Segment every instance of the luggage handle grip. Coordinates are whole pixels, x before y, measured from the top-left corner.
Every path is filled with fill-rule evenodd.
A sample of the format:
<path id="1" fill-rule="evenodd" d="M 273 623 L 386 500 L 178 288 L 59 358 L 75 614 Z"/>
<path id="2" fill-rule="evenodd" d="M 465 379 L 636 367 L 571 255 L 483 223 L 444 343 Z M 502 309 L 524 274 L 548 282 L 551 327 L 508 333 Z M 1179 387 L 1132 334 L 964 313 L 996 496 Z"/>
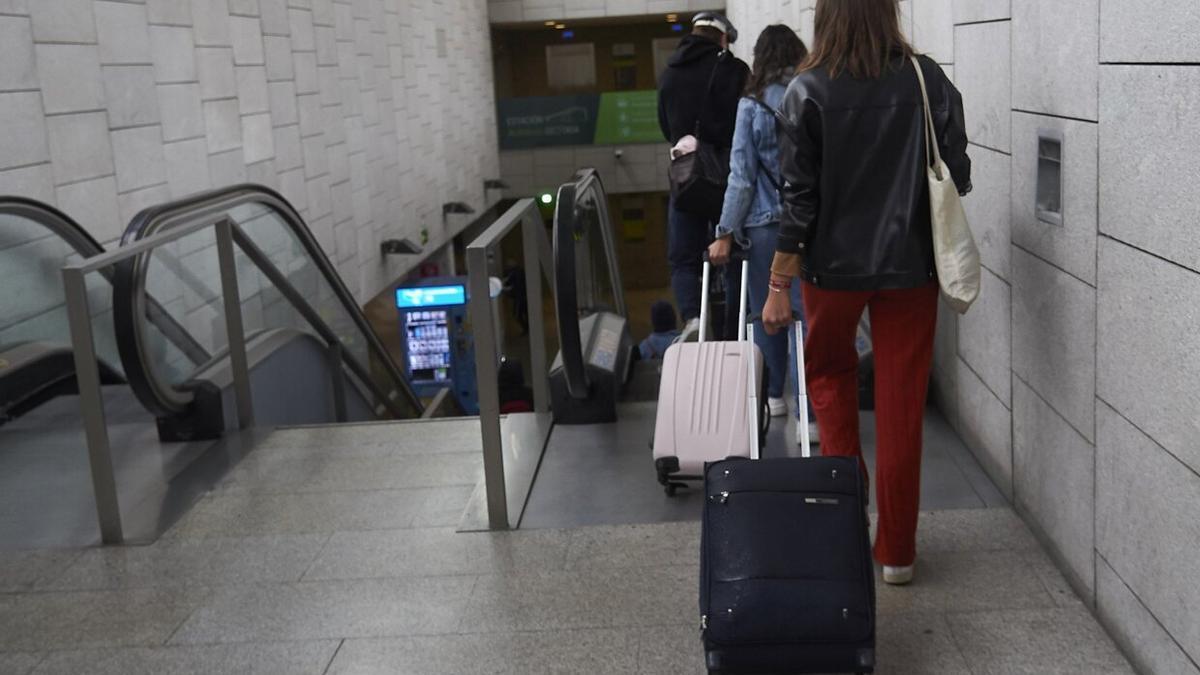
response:
<path id="1" fill-rule="evenodd" d="M 730 262 L 748 262 L 748 255 L 745 249 L 735 245 L 732 248 L 729 255 Z M 707 246 L 702 253 L 702 261 L 706 263 L 710 263 L 710 258 Z"/>
<path id="2" fill-rule="evenodd" d="M 706 250 L 703 257 L 701 299 L 698 342 L 706 342 L 709 313 L 709 297 L 711 270 L 712 266 Z M 749 302 L 748 297 L 749 263 L 748 258 L 742 258 L 742 264 L 741 277 L 742 281 L 740 290 L 738 342 L 747 340 L 745 328 Z"/>

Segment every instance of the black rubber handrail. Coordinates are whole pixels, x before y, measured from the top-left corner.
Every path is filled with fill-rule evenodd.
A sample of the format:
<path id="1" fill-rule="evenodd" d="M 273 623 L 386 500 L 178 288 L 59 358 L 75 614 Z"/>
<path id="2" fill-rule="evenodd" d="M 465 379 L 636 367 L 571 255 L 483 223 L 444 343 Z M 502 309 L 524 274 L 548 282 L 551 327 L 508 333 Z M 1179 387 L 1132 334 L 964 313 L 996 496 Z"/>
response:
<path id="1" fill-rule="evenodd" d="M 593 190 L 597 193 L 594 199 L 595 208 L 599 210 L 600 233 L 616 307 L 607 308 L 625 317 L 626 309 L 615 245 L 609 223 L 606 194 L 598 172 L 592 168 L 586 168 L 578 171 L 571 181 L 560 186 L 557 195 L 553 227 L 553 248 L 556 304 L 559 341 L 568 393 L 577 400 L 586 399 L 590 392 L 590 383 L 587 375 L 579 324 L 578 279 L 575 252 L 576 237 L 586 236 L 586 221 L 580 218 L 579 198 Z"/>
<path id="2" fill-rule="evenodd" d="M 553 248 L 559 344 L 562 356 L 562 362 L 568 393 L 575 399 L 586 399 L 590 391 L 590 382 L 585 368 L 578 313 L 575 254 L 574 249 L 576 184 L 570 183 L 559 186 L 554 217 Z"/>
<path id="3" fill-rule="evenodd" d="M 261 185 L 239 184 L 194 195 L 145 209 L 133 218 L 122 237 L 123 246 L 177 225 L 211 217 L 214 222 L 233 209 L 244 204 L 260 204 L 274 213 L 298 240 L 364 338 L 369 351 L 387 373 L 394 389 L 417 417 L 424 411 L 422 404 L 374 332 L 338 273 L 297 211 L 278 192 Z M 150 256 L 146 253 L 116 265 L 114 279 L 114 322 L 131 330 L 118 332 L 118 350 L 131 387 L 144 406 L 160 418 L 185 413 L 192 401 L 192 393 L 164 382 L 158 377 L 145 353 L 144 325 L 139 319 L 144 313 L 146 274 Z M 388 407 L 395 410 L 394 400 Z"/>
<path id="4" fill-rule="evenodd" d="M 86 258 L 105 252 L 101 244 L 68 215 L 54 207 L 39 201 L 25 197 L 0 195 L 0 214 L 13 215 L 24 218 L 44 227 L 68 243 L 82 256 Z"/>
<path id="5" fill-rule="evenodd" d="M 30 198 L 15 196 L 0 196 L 0 214 L 17 216 L 35 223 L 45 228 L 69 245 L 83 258 L 89 258 L 104 252 L 103 246 L 88 232 L 67 214 L 52 206 Z M 147 317 L 169 341 L 189 357 L 197 361 L 207 360 L 210 356 L 194 337 L 151 297 L 147 305 Z M 113 282 L 113 272 L 107 268 L 99 272 L 109 283 Z M 114 325 L 114 330 L 121 330 Z"/>
<path id="6" fill-rule="evenodd" d="M 71 347 L 39 342 L 26 341 L 0 345 L 0 357 L 8 363 L 0 368 L 0 425 L 17 418 L 60 395 L 77 393 L 75 365 Z M 116 385 L 125 383 L 124 378 L 104 360 L 97 358 L 98 369 L 101 385 Z"/>

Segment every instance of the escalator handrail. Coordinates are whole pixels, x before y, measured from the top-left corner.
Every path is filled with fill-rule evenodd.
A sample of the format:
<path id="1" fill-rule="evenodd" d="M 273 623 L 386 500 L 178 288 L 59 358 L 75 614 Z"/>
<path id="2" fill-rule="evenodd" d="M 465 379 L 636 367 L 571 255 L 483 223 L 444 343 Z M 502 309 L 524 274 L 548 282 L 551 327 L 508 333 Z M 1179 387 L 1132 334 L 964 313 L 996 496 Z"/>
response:
<path id="1" fill-rule="evenodd" d="M 390 376 L 395 388 L 418 416 L 423 410 L 422 404 L 380 341 L 338 273 L 299 214 L 284 197 L 272 189 L 257 184 L 238 184 L 198 194 L 147 208 L 133 217 L 120 242 L 126 245 L 178 224 L 223 214 L 240 205 L 254 203 L 265 206 L 278 216 L 300 243 L 364 338 L 368 348 Z M 146 271 L 150 256 L 144 254 L 117 264 L 114 279 L 114 323 L 132 328 L 129 336 L 118 330 L 118 348 L 127 377 L 139 400 L 155 414 L 162 416 L 182 413 L 191 402 L 190 394 L 162 384 L 153 374 L 143 352 L 144 340 L 140 321 L 142 301 L 145 297 Z M 385 396 L 388 407 L 394 409 L 394 401 Z"/>
<path id="2" fill-rule="evenodd" d="M 85 258 L 94 256 L 104 252 L 102 245 L 89 233 L 68 215 L 54 207 L 34 199 L 16 196 L 0 195 L 0 215 L 5 214 L 18 216 L 34 222 L 44 227 L 71 245 L 73 249 Z"/>
<path id="3" fill-rule="evenodd" d="M 625 301 L 618 254 L 608 209 L 607 193 L 603 186 L 598 170 L 591 168 L 579 169 L 576 175 L 576 195 L 586 194 L 593 186 L 599 197 L 596 201 L 596 206 L 599 212 L 598 219 L 602 226 L 600 233 L 613 292 L 615 306 L 608 309 L 622 316 L 627 316 L 627 307 Z"/>
<path id="4" fill-rule="evenodd" d="M 610 309 L 623 316 L 627 315 L 615 244 L 612 238 L 605 191 L 598 172 L 593 167 L 579 170 L 572 181 L 561 185 L 558 191 L 553 222 L 553 246 L 556 306 L 562 363 L 568 392 L 572 398 L 580 400 L 587 398 L 591 389 L 584 359 L 582 339 L 580 331 L 577 274 L 575 255 L 575 235 L 580 233 L 583 226 L 576 218 L 578 197 L 594 189 L 597 193 L 596 206 L 599 211 L 600 235 L 603 244 L 616 306 Z"/>
<path id="5" fill-rule="evenodd" d="M 84 259 L 104 253 L 104 248 L 91 234 L 66 213 L 52 206 L 31 198 L 0 195 L 0 215 L 11 215 L 26 219 L 44 227 L 69 245 Z M 149 318 L 168 340 L 191 358 L 198 361 L 207 360 L 210 356 L 203 346 L 156 301 L 152 297 L 147 307 Z M 107 268 L 99 271 L 111 284 L 113 280 L 113 271 Z"/>
<path id="6" fill-rule="evenodd" d="M 579 327 L 574 242 L 574 218 L 576 190 L 576 183 L 567 183 L 560 186 L 557 194 L 554 218 L 553 251 L 559 342 L 566 385 L 570 396 L 578 400 L 586 399 L 591 387 L 583 359 L 583 346 Z"/>

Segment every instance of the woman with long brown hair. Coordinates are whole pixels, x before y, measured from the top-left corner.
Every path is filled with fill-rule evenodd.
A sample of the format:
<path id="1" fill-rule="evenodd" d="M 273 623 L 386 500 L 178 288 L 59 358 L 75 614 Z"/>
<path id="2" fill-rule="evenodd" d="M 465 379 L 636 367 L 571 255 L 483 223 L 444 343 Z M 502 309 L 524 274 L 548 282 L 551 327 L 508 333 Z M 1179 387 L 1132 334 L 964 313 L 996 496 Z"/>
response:
<path id="1" fill-rule="evenodd" d="M 728 264 L 734 244 L 745 251 L 749 263 L 748 298 L 752 306 L 761 309 L 767 297 L 770 268 L 777 243 L 781 206 L 779 167 L 779 134 L 774 112 L 780 105 L 787 87 L 807 53 L 806 46 L 790 27 L 776 24 L 765 27 L 756 41 L 752 69 L 743 97 L 739 101 L 730 160 L 730 171 L 720 219 L 716 228 L 716 239 L 709 247 L 709 258 L 715 266 Z M 785 333 L 769 336 L 757 329 L 753 335 L 766 361 L 769 411 L 772 416 L 786 415 L 788 408 L 783 396 L 789 373 L 795 373 L 795 359 L 789 360 L 789 345 L 796 342 Z"/>
<path id="2" fill-rule="evenodd" d="M 783 110 L 788 133 L 782 135 L 783 212 L 764 315 L 766 331 L 775 332 L 791 323 L 790 287 L 799 277 L 808 329 L 805 347 L 807 381 L 825 455 L 861 456 L 857 403 L 855 329 L 864 308 L 870 313 L 875 365 L 877 447 L 875 480 L 879 525 L 873 553 L 888 584 L 911 582 L 915 557 L 923 415 L 932 356 L 938 299 L 926 174 L 925 117 L 916 67 L 920 67 L 927 84 L 937 143 L 961 194 L 970 191 L 970 170 L 961 96 L 934 60 L 916 54 L 901 32 L 896 0 L 817 0 L 814 47 L 784 97 Z"/>

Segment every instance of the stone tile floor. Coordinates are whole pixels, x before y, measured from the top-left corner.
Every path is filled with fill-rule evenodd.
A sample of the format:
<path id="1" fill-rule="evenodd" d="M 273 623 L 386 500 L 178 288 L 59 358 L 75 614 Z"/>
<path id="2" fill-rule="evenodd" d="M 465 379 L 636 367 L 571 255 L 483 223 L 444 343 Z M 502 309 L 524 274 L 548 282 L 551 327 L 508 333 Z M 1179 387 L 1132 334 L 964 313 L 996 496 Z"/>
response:
<path id="1" fill-rule="evenodd" d="M 407 673 L 422 674 L 503 673 L 704 673 L 696 623 L 698 523 L 684 522 L 464 534 L 453 531 L 480 472 L 477 426 L 465 421 L 411 426 L 380 425 L 278 431 L 158 543 L 144 547 L 0 553 L 0 674 L 13 673 Z M 908 588 L 879 587 L 879 669 L 880 674 L 1131 673 L 1131 669 L 1017 517 L 1006 507 L 926 512 L 922 517 L 917 581 Z"/>

